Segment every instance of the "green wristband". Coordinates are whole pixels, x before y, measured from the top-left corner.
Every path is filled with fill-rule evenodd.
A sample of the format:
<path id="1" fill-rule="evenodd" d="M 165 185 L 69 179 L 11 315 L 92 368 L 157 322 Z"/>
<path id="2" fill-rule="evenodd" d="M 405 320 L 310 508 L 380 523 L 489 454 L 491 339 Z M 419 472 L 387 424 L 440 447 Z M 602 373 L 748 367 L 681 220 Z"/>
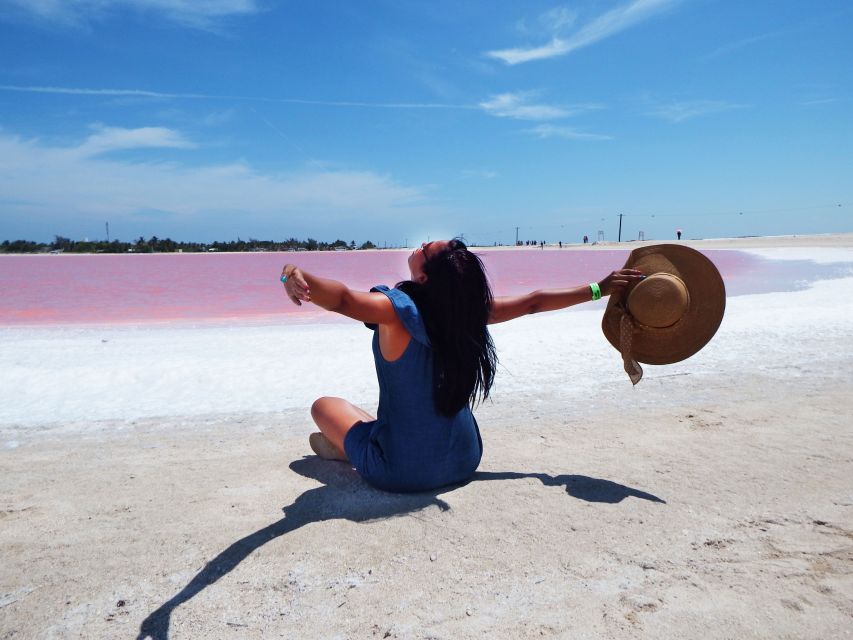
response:
<path id="1" fill-rule="evenodd" d="M 601 299 L 602 295 L 600 287 L 598 283 L 593 282 L 588 285 L 592 293 L 592 301 L 595 301 Z"/>

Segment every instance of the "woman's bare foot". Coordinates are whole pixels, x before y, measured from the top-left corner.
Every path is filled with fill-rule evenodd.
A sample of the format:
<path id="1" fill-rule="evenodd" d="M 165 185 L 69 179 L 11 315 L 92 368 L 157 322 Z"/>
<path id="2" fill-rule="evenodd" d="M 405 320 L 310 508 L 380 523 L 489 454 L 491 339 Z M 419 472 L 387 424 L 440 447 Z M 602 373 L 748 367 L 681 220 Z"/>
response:
<path id="1" fill-rule="evenodd" d="M 327 460 L 334 460 L 347 462 L 348 458 L 345 453 L 337 448 L 325 435 L 320 432 L 316 432 L 309 435 L 309 444 L 314 453 L 320 457 Z"/>

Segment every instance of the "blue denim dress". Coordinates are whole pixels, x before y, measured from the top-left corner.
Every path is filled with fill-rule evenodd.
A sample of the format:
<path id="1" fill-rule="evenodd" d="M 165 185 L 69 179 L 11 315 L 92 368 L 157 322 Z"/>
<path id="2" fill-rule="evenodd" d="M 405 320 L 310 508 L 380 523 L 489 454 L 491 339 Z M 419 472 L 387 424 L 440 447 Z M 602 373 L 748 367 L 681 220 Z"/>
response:
<path id="1" fill-rule="evenodd" d="M 370 484 L 385 491 L 402 492 L 423 491 L 468 480 L 476 470 L 482 456 L 482 442 L 476 421 L 469 406 L 465 407 L 452 417 L 440 415 L 434 407 L 432 383 L 433 354 L 422 318 L 412 299 L 400 289 L 390 289 L 383 285 L 370 289 L 386 295 L 412 339 L 402 355 L 395 361 L 386 361 L 381 354 L 377 325 L 368 325 L 374 332 L 372 346 L 380 392 L 376 421 L 357 423 L 347 434 L 344 444 L 348 458 L 360 475 Z"/>

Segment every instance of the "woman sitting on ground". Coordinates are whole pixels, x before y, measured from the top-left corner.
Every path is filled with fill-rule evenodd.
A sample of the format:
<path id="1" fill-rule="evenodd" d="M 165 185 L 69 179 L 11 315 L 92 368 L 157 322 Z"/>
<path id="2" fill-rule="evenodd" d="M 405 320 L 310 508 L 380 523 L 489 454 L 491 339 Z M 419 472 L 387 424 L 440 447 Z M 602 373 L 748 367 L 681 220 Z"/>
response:
<path id="1" fill-rule="evenodd" d="M 340 282 L 312 275 L 289 263 L 281 273 L 287 295 L 297 306 L 306 301 L 365 323 L 374 331 L 373 350 L 380 391 L 377 418 L 341 398 L 323 397 L 315 401 L 310 412 L 320 431 L 308 438 L 312 449 L 322 458 L 349 461 L 367 482 L 385 491 L 422 491 L 469 480 L 480 463 L 483 445 L 471 406 L 488 397 L 495 375 L 497 356 L 487 325 L 533 313 L 561 309 L 593 298 L 591 286 L 531 292 L 527 295 L 493 298 L 482 262 L 459 240 L 426 242 L 407 258 L 412 279 L 400 283 L 393 289 L 380 285 L 367 292 L 353 291 Z M 602 297 L 641 278 L 640 271 L 624 269 L 611 273 L 598 284 Z"/>

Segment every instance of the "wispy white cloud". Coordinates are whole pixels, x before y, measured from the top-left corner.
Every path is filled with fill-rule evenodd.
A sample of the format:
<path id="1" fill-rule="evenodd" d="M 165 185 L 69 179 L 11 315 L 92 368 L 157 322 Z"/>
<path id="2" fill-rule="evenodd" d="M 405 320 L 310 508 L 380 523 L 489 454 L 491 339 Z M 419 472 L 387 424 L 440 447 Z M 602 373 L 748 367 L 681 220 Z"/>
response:
<path id="1" fill-rule="evenodd" d="M 480 169 L 468 169 L 466 170 L 462 170 L 461 174 L 465 178 L 489 179 L 493 179 L 497 177 L 498 173 L 494 171 L 490 170 Z"/>
<path id="2" fill-rule="evenodd" d="M 209 99 L 216 96 L 188 93 L 169 93 L 138 89 L 96 88 L 84 88 L 49 86 L 0 85 L 0 90 L 10 92 L 35 93 L 69 95 L 116 97 L 140 97 L 173 99 L 178 98 L 188 98 Z"/>
<path id="3" fill-rule="evenodd" d="M 772 32 L 748 37 L 722 45 L 716 49 L 707 54 L 702 56 L 701 60 L 709 60 L 726 55 L 732 52 L 752 45 L 765 40 L 781 35 L 781 32 Z"/>
<path id="4" fill-rule="evenodd" d="M 525 16 L 518 20 L 515 24 L 515 30 L 520 34 L 524 36 L 535 35 L 540 37 L 542 33 L 553 34 L 559 32 L 574 25 L 579 15 L 577 11 L 569 9 L 565 7 L 556 7 L 542 13 L 532 20 Z"/>
<path id="5" fill-rule="evenodd" d="M 480 103 L 481 107 L 488 113 L 495 116 L 527 120 L 544 120 L 564 118 L 569 115 L 567 111 L 559 107 L 541 104 L 532 104 L 528 101 L 532 94 L 526 93 L 505 93 L 493 96 L 488 100 Z"/>
<path id="6" fill-rule="evenodd" d="M 439 103 L 427 103 L 340 101 L 316 100 L 297 98 L 281 98 L 265 96 L 251 96 L 161 92 L 144 89 L 88 88 L 45 86 L 0 85 L 0 91 L 105 97 L 133 97 L 159 99 L 182 99 L 220 101 L 220 100 L 315 106 L 349 108 L 404 109 L 439 109 L 462 110 L 477 110 L 482 108 L 478 105 Z"/>
<path id="7" fill-rule="evenodd" d="M 558 31 L 573 26 L 578 17 L 578 13 L 565 7 L 556 7 L 540 15 L 539 21 L 545 29 L 552 31 Z"/>
<path id="8" fill-rule="evenodd" d="M 286 173 L 263 172 L 242 161 L 223 164 L 198 166 L 159 159 L 153 150 L 147 161 L 130 161 L 105 152 L 119 148 L 182 147 L 189 144 L 180 132 L 155 128 L 128 129 L 102 127 L 75 146 L 57 146 L 0 132 L 0 191 L 5 201 L 19 203 L 18 207 L 6 206 L 0 216 L 20 216 L 24 212 L 44 216 L 108 215 L 110 219 L 133 219 L 152 211 L 166 212 L 180 219 L 198 221 L 211 214 L 235 212 L 274 221 L 291 214 L 294 220 L 304 220 L 306 216 L 323 214 L 325 220 L 351 220 L 368 217 L 372 220 L 399 219 L 401 207 L 408 211 L 429 209 L 424 190 L 401 184 L 390 177 L 370 171 L 305 169 Z"/>
<path id="9" fill-rule="evenodd" d="M 487 56 L 501 60 L 507 64 L 513 65 L 531 61 L 550 58 L 563 55 L 569 52 L 566 41 L 558 38 L 553 38 L 549 43 L 535 47 L 521 48 L 514 48 L 490 51 L 486 53 Z"/>
<path id="10" fill-rule="evenodd" d="M 233 16 L 252 14 L 259 12 L 261 8 L 256 0 L 0 0 L 0 8 L 4 5 L 32 18 L 52 23 L 68 25 L 81 25 L 103 19 L 112 13 L 122 10 L 131 10 L 139 12 L 158 14 L 166 19 L 189 26 L 201 28 L 210 28 L 219 20 Z"/>
<path id="11" fill-rule="evenodd" d="M 580 141 L 602 141 L 613 140 L 612 136 L 591 133 L 580 131 L 574 128 L 549 124 L 542 124 L 523 131 L 536 136 L 542 139 L 553 138 Z"/>
<path id="12" fill-rule="evenodd" d="M 807 84 L 798 86 L 795 89 L 799 95 L 798 104 L 801 106 L 819 106 L 849 100 L 842 94 L 846 93 L 837 83 L 811 82 Z"/>
<path id="13" fill-rule="evenodd" d="M 528 92 L 511 92 L 495 95 L 480 103 L 480 107 L 490 115 L 525 120 L 552 120 L 576 116 L 589 111 L 604 108 L 599 104 L 581 104 L 565 106 L 556 106 L 544 104 L 537 104 L 532 102 L 537 96 L 536 92 L 526 91 Z"/>
<path id="14" fill-rule="evenodd" d="M 841 98 L 835 97 L 827 97 L 823 98 L 817 98 L 813 99 L 805 100 L 800 103 L 803 106 L 816 106 L 820 105 L 829 104 L 841 101 Z"/>
<path id="15" fill-rule="evenodd" d="M 539 92 L 533 91 L 508 92 L 494 95 L 476 105 L 433 103 L 371 103 L 351 101 L 321 101 L 296 98 L 275 98 L 259 96 L 225 96 L 189 93 L 171 93 L 140 89 L 88 88 L 41 86 L 0 85 L 0 91 L 105 97 L 134 97 L 171 100 L 185 99 L 196 100 L 242 100 L 248 102 L 261 102 L 310 105 L 338 108 L 417 109 L 441 109 L 480 110 L 492 116 L 533 121 L 555 120 L 577 116 L 606 108 L 600 103 L 580 103 L 558 106 L 536 102 Z M 218 122 L 218 116 L 212 116 L 210 122 L 203 120 L 207 124 Z M 146 135 L 153 136 L 158 131 L 150 130 Z M 230 117 L 230 111 L 226 111 L 221 117 Z M 272 129 L 276 128 L 266 120 L 262 118 Z M 159 130 L 161 136 L 168 130 Z M 160 146 L 180 146 L 173 144 Z"/>
<path id="16" fill-rule="evenodd" d="M 232 121 L 235 115 L 235 110 L 232 108 L 209 113 L 198 118 L 198 123 L 203 126 L 212 127 L 219 126 Z"/>
<path id="17" fill-rule="evenodd" d="M 512 65 L 564 55 L 581 48 L 588 46 L 640 23 L 670 8 L 681 0 L 634 0 L 626 4 L 617 7 L 597 17 L 567 36 L 555 35 L 547 44 L 530 47 L 519 47 L 489 51 L 485 55 Z M 568 26 L 574 24 L 574 18 L 569 19 L 570 13 L 556 13 L 552 15 L 551 26 L 553 31 L 559 31 Z"/>
<path id="18" fill-rule="evenodd" d="M 92 156 L 118 150 L 165 148 L 192 149 L 198 146 L 185 138 L 180 132 L 162 127 L 145 127 L 132 129 L 106 126 L 97 123 L 92 128 L 96 131 L 74 150 L 82 156 Z"/>
<path id="19" fill-rule="evenodd" d="M 675 123 L 680 123 L 694 118 L 746 108 L 749 105 L 731 103 L 723 101 L 709 100 L 694 100 L 675 102 L 654 106 L 646 111 L 646 115 L 660 118 Z"/>

